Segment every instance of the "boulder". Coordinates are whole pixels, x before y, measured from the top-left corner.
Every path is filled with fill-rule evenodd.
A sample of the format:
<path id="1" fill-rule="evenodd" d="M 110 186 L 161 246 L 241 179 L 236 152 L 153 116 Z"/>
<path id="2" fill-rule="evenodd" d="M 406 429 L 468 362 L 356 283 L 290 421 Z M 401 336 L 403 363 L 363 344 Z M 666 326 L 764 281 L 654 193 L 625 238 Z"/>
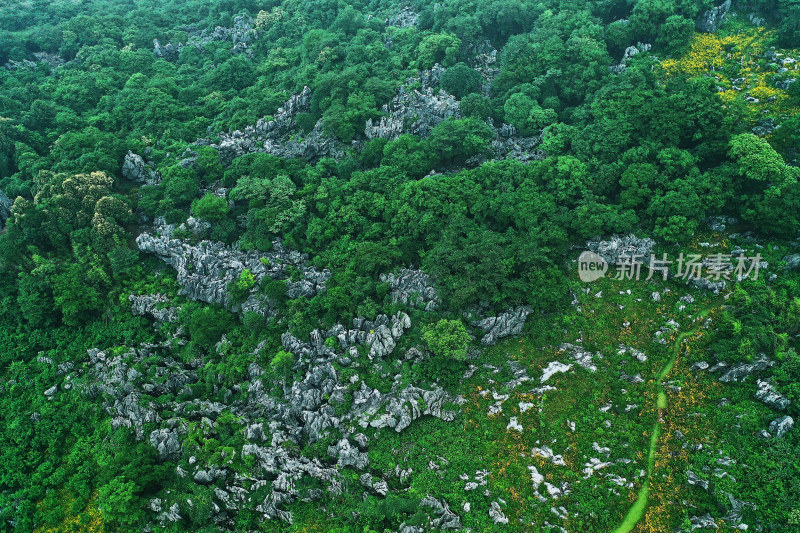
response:
<path id="1" fill-rule="evenodd" d="M 769 430 L 777 437 L 781 437 L 792 429 L 794 424 L 793 418 L 789 416 L 784 416 L 774 420 L 770 423 Z"/>
<path id="2" fill-rule="evenodd" d="M 800 268 L 800 254 L 794 254 L 785 256 L 782 260 L 786 262 L 786 269 L 796 269 Z"/>
<path id="3" fill-rule="evenodd" d="M 161 175 L 150 167 L 141 156 L 128 151 L 124 159 L 122 170 L 123 177 L 132 181 L 145 185 L 157 185 L 161 180 Z"/>
<path id="4" fill-rule="evenodd" d="M 761 401 L 771 407 L 778 410 L 785 410 L 790 403 L 790 400 L 778 392 L 772 384 L 766 381 L 761 380 L 757 380 L 758 389 L 755 394 L 756 399 Z"/>
<path id="5" fill-rule="evenodd" d="M 509 519 L 505 515 L 500 507 L 499 502 L 493 501 L 490 506 L 489 515 L 492 520 L 495 524 L 509 524 Z"/>

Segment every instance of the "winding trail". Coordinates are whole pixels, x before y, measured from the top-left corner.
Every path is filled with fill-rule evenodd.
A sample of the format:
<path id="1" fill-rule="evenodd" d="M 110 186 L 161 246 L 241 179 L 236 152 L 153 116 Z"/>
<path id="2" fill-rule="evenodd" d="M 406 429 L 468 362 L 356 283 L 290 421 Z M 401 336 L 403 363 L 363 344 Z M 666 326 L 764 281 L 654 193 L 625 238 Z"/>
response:
<path id="1" fill-rule="evenodd" d="M 648 456 L 647 475 L 643 485 L 639 491 L 637 499 L 626 515 L 621 525 L 615 529 L 613 533 L 629 533 L 643 517 L 648 500 L 650 480 L 654 469 L 656 445 L 661 431 L 661 424 L 658 419 L 654 425 L 650 442 Z M 702 325 L 702 321 L 691 330 L 679 334 L 673 345 L 671 357 L 658 376 L 656 405 L 659 410 L 667 407 L 668 400 L 663 385 L 663 381 L 672 369 L 680 352 L 681 344 L 685 338 L 696 333 Z M 703 309 L 696 314 L 695 321 L 702 319 L 717 305 L 713 305 Z"/>

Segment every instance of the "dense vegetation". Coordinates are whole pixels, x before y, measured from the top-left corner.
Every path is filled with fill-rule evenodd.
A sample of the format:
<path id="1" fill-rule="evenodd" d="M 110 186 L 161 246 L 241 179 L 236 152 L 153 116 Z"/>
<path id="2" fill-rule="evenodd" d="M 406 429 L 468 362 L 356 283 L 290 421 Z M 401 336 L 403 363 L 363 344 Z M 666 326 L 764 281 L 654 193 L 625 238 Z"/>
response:
<path id="1" fill-rule="evenodd" d="M 777 414 L 753 398 L 755 378 L 727 385 L 690 369 L 694 362 L 752 363 L 763 356 L 774 362 L 764 374 L 791 402 L 785 413 L 800 414 L 800 276 L 790 260 L 800 229 L 800 88 L 795 48 L 800 46 L 800 4 L 791 0 L 738 2 L 716 33 L 698 33 L 695 21 L 715 4 L 710 0 L 458 0 L 398 2 L 394 0 L 53 1 L 28 1 L 0 5 L 0 190 L 11 199 L 0 243 L 0 529 L 18 531 L 140 531 L 154 524 L 153 498 L 182 502 L 182 520 L 168 525 L 174 531 L 214 531 L 215 484 L 197 484 L 175 472 L 194 457 L 247 477 L 253 472 L 248 457 L 228 453 L 245 445 L 242 424 L 229 408 L 214 418 L 214 432 L 205 429 L 206 415 L 172 411 L 175 402 L 247 397 L 253 362 L 265 368 L 264 385 L 275 398 L 287 397 L 302 363 L 281 342 L 286 331 L 305 341 L 312 331 L 407 311 L 413 324 L 393 354 L 378 361 L 359 353 L 363 382 L 385 394 L 397 383 L 441 387 L 468 400 L 452 423 L 425 417 L 400 434 L 370 430 L 370 469 L 378 476 L 403 464 L 416 472 L 408 483 L 393 482 L 388 495 L 365 493 L 358 468 L 342 467 L 343 493 L 291 502 L 295 530 L 382 531 L 426 522 L 420 501 L 428 495 L 445 500 L 472 530 L 542 530 L 559 517 L 530 493 L 531 473 L 511 456 L 552 440 L 570 443 L 569 530 L 612 531 L 623 518 L 636 492 L 608 481 L 579 485 L 584 454 L 605 437 L 645 454 L 656 417 L 653 382 L 669 353 L 652 335 L 672 317 L 689 329 L 688 313 L 711 307 L 714 326 L 693 340 L 673 371 L 684 388 L 671 399 L 672 429 L 735 460 L 715 492 L 685 487 L 686 469 L 707 473 L 711 458 L 690 452 L 665 431 L 650 488 L 652 501 L 638 532 L 688 528 L 691 515 L 725 515 L 733 504 L 726 494 L 747 500 L 745 522 L 787 532 L 800 525 L 797 430 L 765 442 L 757 435 Z M 672 280 L 625 294 L 630 285 L 604 280 L 588 294 L 573 273 L 573 251 L 595 236 L 632 233 L 655 238 L 663 252 L 704 251 L 708 242 L 728 253 L 737 245 L 762 254 L 778 278 L 729 285 L 722 298 Z M 183 457 L 164 460 L 147 439 L 159 423 L 146 421 L 143 436 L 116 423 L 92 384 L 86 351 L 96 347 L 115 357 L 141 345 L 159 346 L 198 374 L 190 389 L 140 399 L 163 407 L 186 426 Z M 284 247 L 307 254 L 310 267 L 331 272 L 323 290 L 297 298 L 286 291 L 304 275 L 293 266 L 281 277 L 260 282 L 248 268 L 227 287 L 226 306 L 188 299 L 174 270 L 138 248 L 134 238 L 162 223 L 175 225 L 172 236 L 192 245 L 207 239 L 261 254 Z M 488 416 L 489 390 L 512 378 L 509 359 L 538 372 L 560 344 L 577 339 L 606 358 L 595 376 L 564 375 L 556 383 L 592 399 L 591 409 L 561 397 L 543 411 L 514 412 L 527 426 L 524 436 L 508 430 L 506 418 Z M 289 142 L 321 138 L 336 148 L 318 157 L 284 157 L 259 150 L 233 156 L 222 148 L 230 133 L 278 117 L 285 102 L 308 86 L 311 100 L 295 117 Z M 390 136 L 366 136 L 364 124 L 390 116 L 398 93 L 431 87 L 430 98 L 452 94 L 460 109 L 424 130 Z M 426 308 L 393 299 L 385 275 L 408 266 L 431 275 L 442 305 Z M 474 320 L 526 305 L 534 312 L 521 338 L 484 349 Z M 649 360 L 635 371 L 653 378 L 622 393 L 610 379 L 621 343 L 647 351 Z M 494 497 L 462 491 L 458 474 L 486 468 L 512 522 L 503 527 L 486 514 Z M 178 309 L 172 322 L 131 314 L 131 295 L 161 294 Z M 286 443 L 287 453 L 333 465 L 328 449 L 339 437 L 334 427 L 323 439 Z M 285 530 L 289 525 L 249 507 L 235 512 L 233 530 Z M 617 400 L 642 407 L 610 430 L 595 405 Z M 157 182 L 134 182 L 121 172 L 128 153 L 143 154 Z M 523 158 L 498 156 L 501 124 L 530 146 Z M 270 318 L 238 308 L 257 292 L 273 305 Z M 736 218 L 736 236 L 708 229 L 707 218 L 720 215 Z M 666 288 L 674 292 L 657 307 L 649 293 Z M 136 365 L 137 374 L 149 375 L 157 355 Z M 426 355 L 412 363 L 398 355 L 412 348 Z M 316 480 L 302 478 L 301 495 L 317 490 Z M 677 292 L 692 294 L 693 308 L 681 307 Z M 429 464 L 444 459 L 451 467 L 435 475 Z M 592 432 L 565 432 L 570 419 Z M 632 481 L 641 462 L 623 472 Z M 391 22 L 405 13 L 414 23 Z M 673 503 L 691 500 L 692 512 Z M 614 298 L 597 300 L 597 289 Z"/>

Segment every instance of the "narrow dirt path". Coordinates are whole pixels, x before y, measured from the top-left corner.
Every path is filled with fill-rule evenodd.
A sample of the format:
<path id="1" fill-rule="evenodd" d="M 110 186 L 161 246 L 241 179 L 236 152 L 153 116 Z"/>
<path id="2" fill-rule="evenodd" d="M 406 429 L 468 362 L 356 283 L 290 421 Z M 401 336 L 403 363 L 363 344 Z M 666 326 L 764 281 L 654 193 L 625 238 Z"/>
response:
<path id="1" fill-rule="evenodd" d="M 626 515 L 621 525 L 615 529 L 613 533 L 629 533 L 643 517 L 648 501 L 650 480 L 654 469 L 656 445 L 661 432 L 661 423 L 658 419 L 654 426 L 650 442 L 648 454 L 647 476 L 642 487 L 639 491 L 637 499 Z M 696 333 L 702 325 L 702 321 L 694 328 L 679 335 L 674 342 L 670 358 L 658 375 L 656 406 L 659 410 L 667 407 L 668 400 L 663 385 L 663 381 L 672 369 L 680 352 L 682 342 L 687 337 Z M 713 305 L 700 311 L 696 316 L 695 321 L 703 319 L 717 305 Z"/>

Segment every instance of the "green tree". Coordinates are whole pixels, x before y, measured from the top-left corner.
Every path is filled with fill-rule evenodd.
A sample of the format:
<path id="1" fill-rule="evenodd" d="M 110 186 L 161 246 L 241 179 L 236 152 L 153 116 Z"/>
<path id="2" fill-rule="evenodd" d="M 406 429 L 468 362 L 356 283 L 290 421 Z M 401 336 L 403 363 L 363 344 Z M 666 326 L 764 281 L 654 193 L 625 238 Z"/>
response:
<path id="1" fill-rule="evenodd" d="M 479 72 L 464 63 L 459 63 L 445 71 L 440 80 L 441 87 L 449 93 L 460 99 L 469 94 L 479 92 L 481 87 L 482 78 Z"/>
<path id="2" fill-rule="evenodd" d="M 217 196 L 212 193 L 207 193 L 202 198 L 193 200 L 191 208 L 191 213 L 196 217 L 202 218 L 209 221 L 217 221 L 226 217 L 229 211 L 228 201 L 225 198 Z"/>
<path id="3" fill-rule="evenodd" d="M 464 325 L 460 320 L 454 320 L 442 319 L 434 324 L 428 324 L 423 328 L 422 339 L 435 357 L 445 359 L 453 359 L 458 361 L 462 361 L 466 359 L 467 351 L 471 338 Z"/>

